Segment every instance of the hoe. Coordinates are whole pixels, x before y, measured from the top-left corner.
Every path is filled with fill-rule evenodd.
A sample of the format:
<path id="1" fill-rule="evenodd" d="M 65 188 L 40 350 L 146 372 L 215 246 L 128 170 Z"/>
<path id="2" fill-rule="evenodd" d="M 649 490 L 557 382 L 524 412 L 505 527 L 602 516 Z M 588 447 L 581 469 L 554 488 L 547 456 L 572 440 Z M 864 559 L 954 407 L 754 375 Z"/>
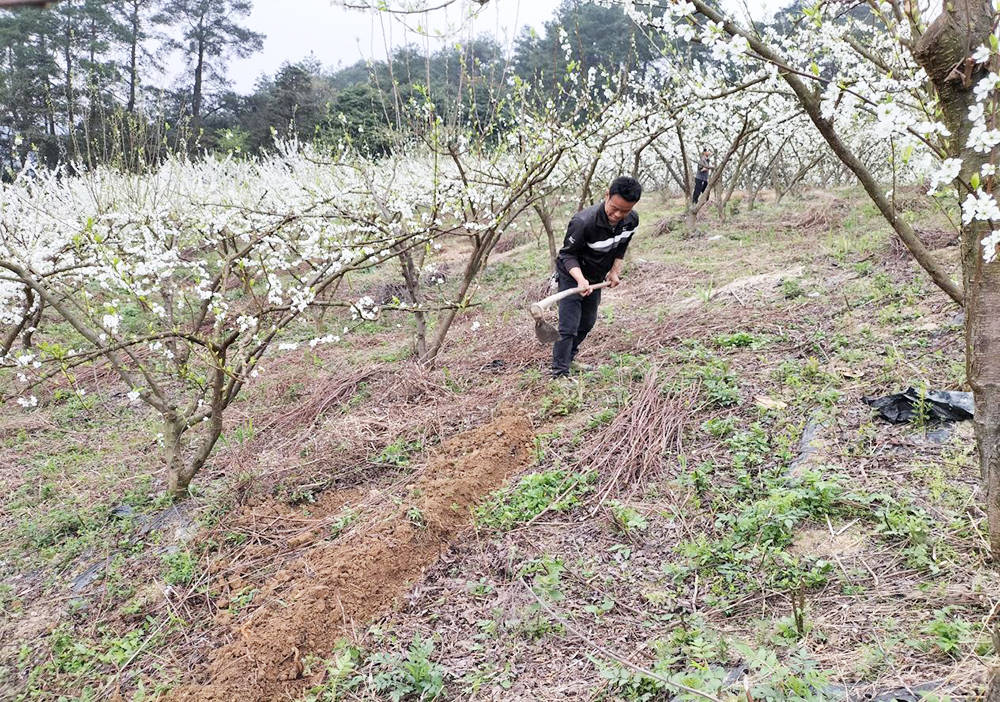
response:
<path id="1" fill-rule="evenodd" d="M 558 331 L 550 324 L 543 320 L 544 311 L 564 298 L 579 292 L 580 288 L 572 288 L 551 295 L 531 305 L 530 312 L 535 321 L 535 335 L 541 343 L 553 343 L 560 338 Z M 606 287 L 610 284 L 607 281 L 591 285 L 591 289 L 596 290 Z"/>

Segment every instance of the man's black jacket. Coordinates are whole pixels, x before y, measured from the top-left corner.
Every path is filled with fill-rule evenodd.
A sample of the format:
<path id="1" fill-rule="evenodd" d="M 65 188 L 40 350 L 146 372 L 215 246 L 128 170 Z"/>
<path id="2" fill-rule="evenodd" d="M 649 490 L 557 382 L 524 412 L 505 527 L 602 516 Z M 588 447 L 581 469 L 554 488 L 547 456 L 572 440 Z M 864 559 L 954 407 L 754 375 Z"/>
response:
<path id="1" fill-rule="evenodd" d="M 575 214 L 569 222 L 563 246 L 558 255 L 557 267 L 568 275 L 570 268 L 580 267 L 587 280 L 592 284 L 602 282 L 612 267 L 615 259 L 622 258 L 639 223 L 638 215 L 632 211 L 616 225 L 610 225 L 602 201 Z"/>

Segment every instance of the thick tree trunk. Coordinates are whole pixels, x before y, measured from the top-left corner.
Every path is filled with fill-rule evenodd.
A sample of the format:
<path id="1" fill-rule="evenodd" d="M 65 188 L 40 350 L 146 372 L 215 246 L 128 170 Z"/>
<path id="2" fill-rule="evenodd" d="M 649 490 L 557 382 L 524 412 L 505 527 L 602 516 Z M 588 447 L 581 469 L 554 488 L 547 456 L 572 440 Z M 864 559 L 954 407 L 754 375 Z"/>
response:
<path id="1" fill-rule="evenodd" d="M 975 428 L 989 524 L 991 552 L 995 564 L 1000 564 L 1000 260 L 986 263 L 980 241 L 990 228 L 986 222 L 974 221 L 962 229 L 963 282 L 965 295 L 966 355 L 967 377 L 975 398 Z M 982 164 L 1000 155 L 1000 148 L 990 154 L 976 153 L 973 149 L 965 147 L 971 127 L 967 113 L 974 100 L 972 88 L 985 72 L 973 67 L 972 76 L 966 77 L 954 71 L 956 66 L 964 66 L 969 52 L 988 41 L 992 29 L 993 13 L 989 0 L 951 0 L 914 47 L 914 56 L 926 71 L 937 90 L 944 120 L 953 135 L 954 150 L 962 161 L 959 190 L 960 199 L 964 199 L 971 177 L 980 171 Z M 992 191 L 993 182 L 985 182 L 983 187 Z"/>
<path id="2" fill-rule="evenodd" d="M 164 456 L 167 466 L 167 494 L 177 501 L 188 496 L 190 483 L 205 464 L 221 434 L 223 412 L 233 395 L 226 393 L 226 356 L 224 350 L 215 350 L 217 366 L 213 372 L 212 391 L 210 402 L 211 412 L 207 413 L 203 421 L 196 421 L 198 417 L 185 419 L 173 413 L 164 416 Z M 194 446 L 193 451 L 185 450 L 185 437 L 192 429 L 196 429 L 195 434 L 200 434 L 200 438 Z"/>
<path id="3" fill-rule="evenodd" d="M 184 432 L 183 426 L 178 420 L 166 417 L 163 424 L 164 459 L 166 464 L 167 478 L 167 494 L 176 499 L 182 498 L 186 494 L 193 475 L 188 475 L 189 471 L 185 471 L 182 439 Z"/>

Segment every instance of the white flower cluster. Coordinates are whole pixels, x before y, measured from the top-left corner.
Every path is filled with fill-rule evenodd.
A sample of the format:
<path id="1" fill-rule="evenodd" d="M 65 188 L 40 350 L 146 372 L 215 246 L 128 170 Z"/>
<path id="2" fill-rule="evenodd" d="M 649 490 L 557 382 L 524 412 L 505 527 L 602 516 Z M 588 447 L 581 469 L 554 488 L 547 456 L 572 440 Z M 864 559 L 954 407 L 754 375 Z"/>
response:
<path id="1" fill-rule="evenodd" d="M 366 320 L 370 321 L 379 318 L 380 308 L 372 297 L 368 296 L 363 296 L 356 301 L 351 307 L 352 313 L 352 318 Z"/>

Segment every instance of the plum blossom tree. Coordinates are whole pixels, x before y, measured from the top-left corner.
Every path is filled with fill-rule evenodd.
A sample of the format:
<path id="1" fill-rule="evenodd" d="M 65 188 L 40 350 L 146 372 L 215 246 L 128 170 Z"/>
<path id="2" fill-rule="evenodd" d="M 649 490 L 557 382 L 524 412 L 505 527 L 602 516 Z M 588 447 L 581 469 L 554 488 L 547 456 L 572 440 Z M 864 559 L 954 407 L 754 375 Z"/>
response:
<path id="1" fill-rule="evenodd" d="M 250 378 L 258 374 L 260 360 L 290 326 L 348 272 L 389 260 L 411 236 L 363 227 L 344 217 L 343 199 L 357 189 L 347 151 L 333 164 L 320 165 L 310 150 L 291 146 L 270 158 L 254 162 L 209 158 L 197 164 L 176 156 L 151 173 L 135 175 L 99 169 L 77 178 L 51 171 L 35 181 L 10 184 L 0 189 L 0 318 L 16 327 L 38 324 L 36 349 L 6 352 L 0 359 L 7 395 L 25 407 L 37 404 L 35 390 L 54 378 L 64 378 L 78 393 L 74 369 L 102 360 L 126 386 L 128 401 L 145 403 L 159 414 L 168 493 L 176 497 L 185 495 L 192 479 L 205 463 L 222 431 L 224 412 Z M 60 324 L 37 323 L 31 316 L 41 301 Z M 314 342 L 335 342 L 338 337 L 328 334 Z"/>
<path id="2" fill-rule="evenodd" d="M 1000 54 L 997 4 L 984 0 L 950 0 L 939 5 L 897 0 L 872 0 L 864 5 L 865 12 L 844 12 L 840 4 L 824 2 L 805 10 L 801 22 L 788 32 L 743 25 L 710 0 L 687 0 L 639 7 L 628 2 L 625 9 L 636 20 L 671 37 L 706 44 L 720 63 L 720 70 L 763 77 L 772 87 L 789 89 L 831 150 L 854 176 L 912 254 L 940 288 L 966 309 L 967 376 L 976 400 L 976 430 L 994 561 L 1000 561 L 1000 359 L 995 352 L 1000 340 L 1000 269 L 995 250 L 1000 241 L 1000 211 L 994 190 L 1000 133 L 996 117 L 1000 106 Z M 894 191 L 864 157 L 874 141 L 880 143 L 894 186 L 904 175 L 928 177 L 933 193 L 953 185 L 961 207 L 963 281 L 959 285 L 930 253 L 896 207 Z"/>

